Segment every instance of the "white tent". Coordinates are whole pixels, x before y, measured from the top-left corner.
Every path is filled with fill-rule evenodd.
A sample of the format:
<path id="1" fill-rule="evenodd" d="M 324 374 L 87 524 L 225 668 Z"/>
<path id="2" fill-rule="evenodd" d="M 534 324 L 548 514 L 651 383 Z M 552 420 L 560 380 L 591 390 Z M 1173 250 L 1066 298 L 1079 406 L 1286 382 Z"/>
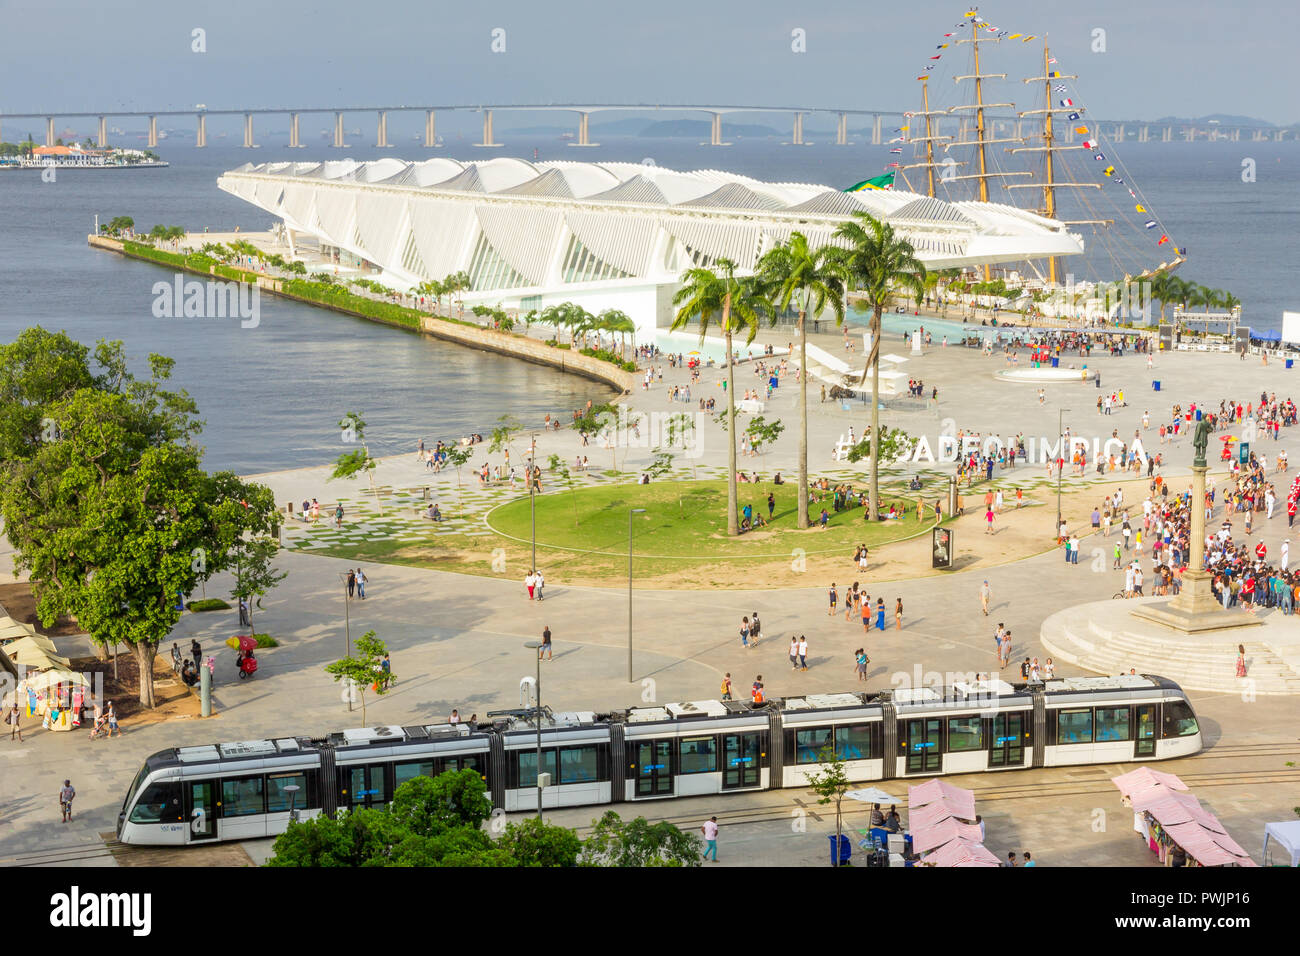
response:
<path id="1" fill-rule="evenodd" d="M 1290 855 L 1290 863 L 1292 867 L 1300 866 L 1300 820 L 1292 820 L 1283 822 L 1267 823 L 1265 829 L 1264 854 L 1266 865 L 1268 861 L 1270 840 L 1280 844 L 1284 851 Z"/>

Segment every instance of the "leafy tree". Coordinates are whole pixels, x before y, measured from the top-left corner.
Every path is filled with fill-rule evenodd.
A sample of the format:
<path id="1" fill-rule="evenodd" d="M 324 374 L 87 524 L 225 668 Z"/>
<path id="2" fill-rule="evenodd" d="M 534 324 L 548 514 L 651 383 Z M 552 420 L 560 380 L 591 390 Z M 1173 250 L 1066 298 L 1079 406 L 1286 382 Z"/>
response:
<path id="1" fill-rule="evenodd" d="M 701 864 L 703 845 L 699 836 L 681 830 L 666 820 L 652 825 L 642 816 L 630 821 L 623 821 L 617 812 L 609 809 L 594 825 L 584 844 L 581 860 L 586 865 L 622 867 L 697 866 Z"/>
<path id="2" fill-rule="evenodd" d="M 322 815 L 299 822 L 291 822 L 285 832 L 275 839 L 272 855 L 264 865 L 271 867 L 336 868 L 384 865 L 390 847 L 403 836 L 393 817 L 383 809 L 360 808 L 340 812 L 337 817 Z"/>
<path id="3" fill-rule="evenodd" d="M 407 781 L 396 789 L 389 811 L 403 828 L 418 835 L 430 836 L 459 827 L 478 829 L 491 814 L 492 806 L 487 796 L 484 779 L 474 770 L 466 769 L 458 772 L 446 772 L 435 778 L 421 776 Z"/>
<path id="4" fill-rule="evenodd" d="M 515 865 L 526 867 L 576 867 L 583 843 L 573 831 L 567 828 L 542 822 L 532 816 L 517 823 L 509 823 L 497 843 L 498 847 L 509 854 Z"/>
<path id="5" fill-rule="evenodd" d="M 500 416 L 497 421 L 497 425 L 492 429 L 489 447 L 489 453 L 496 454 L 503 450 L 510 451 L 513 438 L 524 428 L 523 423 L 508 413 Z"/>
<path id="6" fill-rule="evenodd" d="M 131 647 L 140 671 L 140 702 L 154 707 L 152 666 L 157 647 L 180 619 L 175 599 L 232 565 L 235 543 L 245 535 L 268 534 L 275 526 L 275 507 L 270 490 L 226 472 L 209 475 L 200 468 L 201 450 L 193 440 L 201 425 L 189 395 L 164 388 L 174 363 L 161 355 L 149 355 L 150 378 L 141 381 L 130 374 L 121 342 L 99 342 L 91 367 L 86 349 L 64 336 L 36 328 L 25 331 L 13 345 L 0 347 L 0 438 L 5 452 L 0 471 L 0 504 L 17 571 L 29 572 L 41 621 L 48 626 L 61 615 L 74 616 L 100 648 L 123 643 Z"/>
<path id="7" fill-rule="evenodd" d="M 768 422 L 764 416 L 759 415 L 752 418 L 744 431 L 749 437 L 751 445 L 756 453 L 760 453 L 769 446 L 775 443 L 784 430 L 784 424 L 778 419 Z"/>
<path id="8" fill-rule="evenodd" d="M 818 803 L 825 806 L 834 802 L 836 817 L 836 851 L 833 855 L 834 865 L 839 866 L 839 847 L 842 831 L 842 801 L 850 786 L 844 767 L 844 761 L 834 748 L 827 746 L 819 754 L 819 761 L 823 769 L 818 772 L 809 774 L 807 778 L 808 787 L 819 796 Z"/>
<path id="9" fill-rule="evenodd" d="M 460 509 L 463 514 L 463 485 L 461 479 L 461 468 L 472 458 L 472 451 L 470 447 L 455 445 L 446 447 L 445 451 L 447 460 L 456 469 L 458 486 L 458 498 L 460 502 Z"/>
<path id="10" fill-rule="evenodd" d="M 721 258 L 716 261 L 717 272 L 702 267 L 689 269 L 681 277 L 681 287 L 674 295 L 673 304 L 679 307 L 671 326 L 672 331 L 683 328 L 695 320 L 699 321 L 701 344 L 712 322 L 721 324 L 725 342 L 727 375 L 728 467 L 728 534 L 736 537 L 740 533 L 737 509 L 736 454 L 733 425 L 735 420 L 733 335 L 741 330 L 747 333 L 747 345 L 753 343 L 761 316 L 770 314 L 772 309 L 760 281 L 753 278 L 739 279 L 735 276 L 736 264 L 731 259 Z"/>
<path id="11" fill-rule="evenodd" d="M 869 374 L 872 380 L 871 421 L 872 450 L 870 472 L 870 517 L 873 521 L 879 514 L 879 454 L 874 445 L 879 435 L 879 361 L 882 323 L 881 318 L 894 288 L 917 291 L 927 270 L 915 256 L 913 247 L 894 232 L 893 227 L 865 212 L 857 212 L 851 222 L 841 223 L 834 235 L 849 242 L 849 248 L 836 254 L 849 279 L 857 285 L 872 309 L 870 327 L 872 343 L 862 381 L 864 385 Z"/>
<path id="12" fill-rule="evenodd" d="M 108 225 L 108 230 L 115 235 L 133 230 L 135 224 L 133 218 L 128 216 L 117 216 L 112 218 Z"/>
<path id="13" fill-rule="evenodd" d="M 336 682 L 347 681 L 359 692 L 362 709 L 362 723 L 366 723 L 365 714 L 365 695 L 371 686 L 384 681 L 387 676 L 381 665 L 382 659 L 387 653 L 385 644 L 375 637 L 375 631 L 370 630 L 356 640 L 352 656 L 343 658 L 326 665 L 325 669 L 327 673 L 331 674 Z"/>
<path id="14" fill-rule="evenodd" d="M 796 301 L 798 309 L 800 402 L 800 426 L 798 456 L 798 506 L 797 527 L 809 528 L 808 497 L 808 415 L 807 400 L 808 368 L 806 344 L 806 320 L 809 310 L 819 316 L 829 306 L 834 314 L 836 326 L 842 325 L 844 317 L 845 287 L 845 271 L 834 246 L 811 249 L 804 234 L 795 230 L 788 241 L 769 250 L 758 263 L 759 273 L 772 289 L 777 311 L 784 312 Z"/>
<path id="15" fill-rule="evenodd" d="M 666 477 L 671 473 L 673 461 L 675 456 L 670 452 L 655 448 L 652 461 L 646 466 L 645 470 L 652 480 L 656 480 Z"/>
<path id="16" fill-rule="evenodd" d="M 882 426 L 882 431 L 876 451 L 884 462 L 893 462 L 912 451 L 916 440 L 912 438 L 903 430 L 898 428 L 892 429 Z M 849 449 L 847 456 L 849 461 L 855 463 L 872 455 L 871 435 L 863 437 L 860 441 Z"/>
<path id="17" fill-rule="evenodd" d="M 362 443 L 359 449 L 340 455 L 328 480 L 351 478 L 362 472 L 366 473 L 370 486 L 380 512 L 384 513 L 381 499 L 373 477 L 377 462 L 370 454 L 364 440 L 365 423 L 356 412 L 349 412 L 339 423 L 345 443 Z"/>
<path id="18" fill-rule="evenodd" d="M 266 535 L 240 540 L 234 547 L 236 575 L 230 595 L 237 601 L 247 599 L 249 606 L 250 633 L 255 632 L 252 623 L 253 607 L 261 608 L 261 599 L 289 574 L 273 567 L 272 562 L 279 548 L 277 537 Z M 279 517 L 276 513 L 274 530 L 278 533 Z"/>

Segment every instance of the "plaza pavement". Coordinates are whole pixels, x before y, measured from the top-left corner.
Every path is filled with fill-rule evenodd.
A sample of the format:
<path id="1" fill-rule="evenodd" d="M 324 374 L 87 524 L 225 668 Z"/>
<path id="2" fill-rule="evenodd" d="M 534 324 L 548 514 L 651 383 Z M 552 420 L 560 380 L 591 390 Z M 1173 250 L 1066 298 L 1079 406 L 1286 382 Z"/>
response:
<path id="1" fill-rule="evenodd" d="M 373 628 L 390 648 L 398 686 L 380 699 L 368 694 L 367 724 L 443 722 L 453 707 L 465 715 L 520 705 L 519 680 L 535 671 L 533 653 L 523 646 L 549 624 L 554 634 L 555 660 L 542 664 L 543 701 L 556 710 L 622 708 L 647 702 L 715 698 L 724 671 L 741 691 L 761 672 L 769 697 L 929 683 L 929 675 L 994 669 L 992 626 L 1003 620 L 1014 632 L 1013 659 L 1045 656 L 1036 638 L 1042 619 L 1063 606 L 1112 596 L 1120 573 L 1065 564 L 1056 550 L 976 571 L 921 578 L 864 576 L 867 593 L 905 601 L 905 629 L 863 634 L 861 623 L 826 617 L 825 580 L 775 591 L 754 580 L 752 587 L 712 592 L 637 590 L 634 597 L 635 681 L 627 684 L 626 591 L 550 583 L 544 604 L 527 602 L 517 568 L 495 580 L 400 566 L 367 565 L 368 597 L 349 604 L 352 636 Z M 339 576 L 351 562 L 286 550 L 277 562 L 290 576 L 267 597 L 254 623 L 280 640 L 281 647 L 262 652 L 256 680 L 237 682 L 232 652 L 220 642 L 238 630 L 235 611 L 185 615 L 172 636 L 185 649 L 193 636 L 216 658 L 215 718 L 131 727 L 122 738 L 92 742 L 80 733 L 50 733 L 31 726 L 22 745 L 0 739 L 0 858 L 92 844 L 113 827 L 126 788 L 145 755 L 166 747 L 290 734 L 319 734 L 362 723 L 321 668 L 344 653 L 344 590 Z M 959 428 L 1054 435 L 1057 405 L 1067 404 L 1076 435 L 1102 427 L 1131 435 L 1145 407 L 1155 415 L 1174 401 L 1217 404 L 1222 397 L 1257 400 L 1260 387 L 1288 396 L 1293 374 L 1224 356 L 1180 353 L 1156 359 L 1165 390 L 1153 396 L 1144 358 L 1094 359 L 1106 385 L 1124 385 L 1129 407 L 1095 419 L 1095 388 L 1080 385 L 1051 387 L 1041 409 L 1031 386 L 1009 385 L 991 378 L 1002 361 L 952 347 L 932 350 L 908 370 L 941 387 L 938 411 L 893 400 L 883 418 L 912 432 L 937 435 L 942 417 L 954 417 Z M 1080 824 L 1053 801 L 1005 800 L 998 809 L 1017 842 L 1059 862 L 1143 863 L 1118 840 L 1128 824 L 1121 820 L 1103 852 L 1093 837 L 1070 837 Z M 1224 694 L 1195 699 L 1208 743 L 1237 746 L 1296 741 L 1292 700 L 1246 702 Z M 1202 795 L 1245 848 L 1258 855 L 1263 819 L 1288 819 L 1300 793 L 1295 785 L 1229 786 Z M 724 829 L 724 846 L 747 843 L 746 862 L 821 861 L 826 855 L 824 812 L 792 849 L 784 819 Z M 281 501 L 328 496 L 321 468 L 263 476 Z M 849 414 L 813 401 L 811 448 L 824 450 L 851 421 L 860 435 L 865 410 Z M 781 388 L 774 412 L 787 422 L 787 433 L 768 459 L 793 474 L 793 388 Z M 423 469 L 412 454 L 382 463 L 376 480 L 386 484 L 422 483 Z M 55 795 L 63 778 L 71 776 L 78 791 L 76 819 L 60 826 Z M 736 635 L 740 617 L 758 610 L 765 626 L 759 647 L 742 649 Z M 808 634 L 809 671 L 791 673 L 786 654 L 791 633 Z M 554 451 L 572 459 L 577 439 L 564 429 L 539 439 L 539 458 Z M 973 515 L 957 523 L 960 544 L 975 550 L 988 547 Z M 856 684 L 851 651 L 865 643 L 872 660 L 867 684 Z M 1285 513 L 1257 526 L 1271 550 L 1279 545 L 1286 525 Z M 637 408 L 668 408 L 661 385 L 630 397 Z M 1192 452 L 1186 438 L 1178 443 L 1167 476 L 1186 475 Z M 1119 804 L 1113 793 L 1072 798 L 1083 810 Z M 980 614 L 977 590 L 986 576 L 995 595 L 989 619 Z M 775 803 L 810 802 L 807 792 L 782 792 Z M 726 448 L 715 440 L 705 445 L 705 462 L 716 461 Z M 210 596 L 227 593 L 228 575 L 207 582 Z M 585 808 L 562 819 L 577 826 L 594 814 Z M 74 656 L 88 649 L 63 640 L 60 652 Z M 1279 445 L 1297 451 L 1293 428 Z M 989 846 L 1002 851 L 991 818 Z M 829 460 L 812 455 L 814 475 Z M 338 483 L 358 496 L 366 485 Z M 669 815 L 695 809 L 680 800 Z M 844 578 L 856 577 L 846 554 Z M 1271 459 L 1275 443 L 1261 442 Z M 1097 487 L 1098 501 L 1112 482 Z"/>

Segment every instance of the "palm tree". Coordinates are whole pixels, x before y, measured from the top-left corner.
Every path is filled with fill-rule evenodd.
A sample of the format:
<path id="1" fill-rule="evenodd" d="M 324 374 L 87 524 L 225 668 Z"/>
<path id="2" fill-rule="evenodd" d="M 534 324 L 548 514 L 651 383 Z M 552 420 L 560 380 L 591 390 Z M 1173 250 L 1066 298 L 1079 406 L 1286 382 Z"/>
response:
<path id="1" fill-rule="evenodd" d="M 625 359 L 626 335 L 630 333 L 635 335 L 636 327 L 632 319 L 623 311 L 611 308 L 601 312 L 598 317 L 599 327 L 612 333 L 618 333 L 621 339 L 620 350 L 620 357 Z"/>
<path id="2" fill-rule="evenodd" d="M 872 311 L 870 326 L 872 339 L 871 350 L 860 384 L 865 384 L 868 374 L 872 380 L 871 410 L 870 520 L 877 520 L 879 508 L 879 363 L 882 315 L 894 287 L 901 287 L 916 294 L 927 271 L 915 256 L 913 247 L 895 234 L 891 226 L 865 212 L 855 212 L 853 221 L 840 224 L 834 235 L 849 242 L 849 248 L 837 254 L 850 279 L 858 285 Z"/>
<path id="3" fill-rule="evenodd" d="M 727 367 L 728 501 L 728 535 L 739 535 L 737 505 L 733 334 L 742 330 L 747 332 L 746 345 L 751 344 L 756 336 L 760 316 L 771 311 L 760 282 L 752 278 L 742 280 L 735 277 L 736 262 L 720 257 L 716 262 L 717 271 L 703 267 L 690 268 L 681 277 L 682 287 L 674 294 L 673 304 L 679 307 L 671 325 L 671 330 L 679 330 L 698 317 L 702 344 L 711 322 L 718 321 L 724 335 Z"/>
<path id="4" fill-rule="evenodd" d="M 810 310 L 819 316 L 829 304 L 834 313 L 836 325 L 841 325 L 844 318 L 844 272 L 836 258 L 837 250 L 829 245 L 810 250 L 806 236 L 795 230 L 788 241 L 769 250 L 758 263 L 759 274 L 772 290 L 776 310 L 781 313 L 788 309 L 793 299 L 797 301 L 798 313 L 800 388 L 799 478 L 797 526 L 802 529 L 809 527 L 808 500 L 808 426 L 807 393 L 808 366 L 806 352 L 806 318 Z"/>
<path id="5" fill-rule="evenodd" d="M 1185 302 L 1190 306 L 1205 306 L 1206 319 L 1204 325 L 1204 334 L 1208 335 L 1208 317 L 1210 308 L 1218 304 L 1220 294 L 1219 290 L 1206 286 L 1192 285 Z"/>
<path id="6" fill-rule="evenodd" d="M 1167 273 L 1160 272 L 1153 276 L 1149 282 L 1150 292 L 1148 297 L 1160 301 L 1160 322 L 1164 324 L 1166 303 L 1170 300 L 1171 281 L 1174 277 Z"/>

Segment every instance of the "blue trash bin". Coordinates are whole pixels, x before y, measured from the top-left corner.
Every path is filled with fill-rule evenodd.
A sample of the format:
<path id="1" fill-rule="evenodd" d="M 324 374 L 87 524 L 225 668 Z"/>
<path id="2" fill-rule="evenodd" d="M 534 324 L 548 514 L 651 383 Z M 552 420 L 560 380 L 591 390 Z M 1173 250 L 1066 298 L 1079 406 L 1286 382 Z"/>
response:
<path id="1" fill-rule="evenodd" d="M 1153 380 L 1152 384 L 1153 390 L 1158 392 L 1161 391 L 1161 382 L 1158 380 Z"/>
<path id="2" fill-rule="evenodd" d="M 836 843 L 836 834 L 831 834 L 827 836 L 830 843 L 830 860 L 832 866 L 843 865 L 850 862 L 851 854 L 851 844 L 849 838 L 843 834 L 839 834 L 839 856 L 837 864 L 835 851 Z"/>
<path id="3" fill-rule="evenodd" d="M 1055 368 L 1059 367 L 1059 357 L 1054 356 L 1051 360 L 1051 367 Z"/>
<path id="4" fill-rule="evenodd" d="M 1285 369 L 1293 369 L 1293 359 L 1289 358 L 1285 360 Z"/>

